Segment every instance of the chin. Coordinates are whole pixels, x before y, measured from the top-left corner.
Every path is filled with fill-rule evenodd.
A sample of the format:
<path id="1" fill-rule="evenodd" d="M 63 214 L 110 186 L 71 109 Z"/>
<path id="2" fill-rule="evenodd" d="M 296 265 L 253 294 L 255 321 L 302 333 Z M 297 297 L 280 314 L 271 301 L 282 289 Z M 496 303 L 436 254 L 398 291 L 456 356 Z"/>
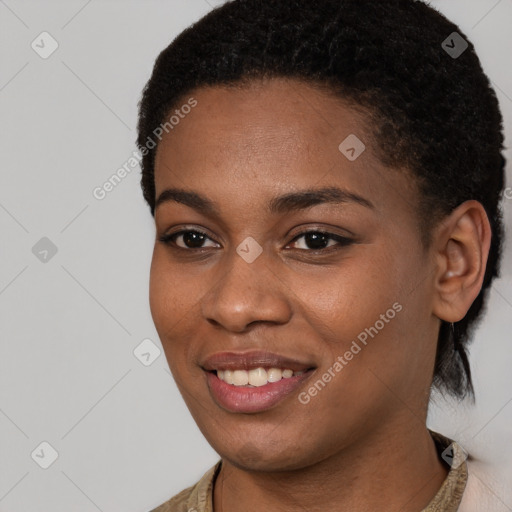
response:
<path id="1" fill-rule="evenodd" d="M 234 466 L 241 470 L 249 472 L 279 472 L 296 470 L 307 466 L 307 464 L 302 465 L 298 462 L 287 457 L 276 456 L 276 454 L 263 454 L 257 457 L 256 452 L 249 454 L 240 454 L 238 453 L 231 456 L 222 457 Z"/>
<path id="2" fill-rule="evenodd" d="M 282 443 L 278 446 L 273 446 L 263 442 L 261 446 L 253 442 L 244 444 L 238 449 L 232 445 L 216 449 L 223 459 L 239 469 L 250 472 L 277 472 L 298 470 L 307 467 L 315 462 L 313 455 L 309 457 L 305 454 L 298 451 L 297 446 L 300 446 L 300 442 L 287 446 Z"/>

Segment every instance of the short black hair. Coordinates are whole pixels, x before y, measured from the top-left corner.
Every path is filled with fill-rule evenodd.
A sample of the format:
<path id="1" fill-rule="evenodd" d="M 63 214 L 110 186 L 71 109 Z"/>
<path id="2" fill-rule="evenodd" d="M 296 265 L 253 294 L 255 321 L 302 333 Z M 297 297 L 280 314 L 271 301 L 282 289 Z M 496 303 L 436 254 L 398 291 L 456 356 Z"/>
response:
<path id="1" fill-rule="evenodd" d="M 474 400 L 474 391 L 466 349 L 484 309 L 488 289 L 494 277 L 499 276 L 503 231 L 500 201 L 504 184 L 503 123 L 496 96 L 475 52 L 473 45 L 459 28 L 431 6 L 415 0 L 234 0 L 215 9 L 181 33 L 158 57 L 139 104 L 138 147 L 143 150 L 141 188 L 153 216 L 155 204 L 154 166 L 156 147 L 148 150 L 148 142 L 173 108 L 196 88 L 219 85 L 239 86 L 260 78 L 294 78 L 310 84 L 328 88 L 338 96 L 366 110 L 379 159 L 387 166 L 407 169 L 414 176 L 421 192 L 417 209 L 423 244 L 429 245 L 431 232 L 438 222 L 466 200 L 475 199 L 483 205 L 491 223 L 492 240 L 482 289 L 463 319 L 453 324 L 441 320 L 432 385 L 460 399 L 469 396 Z M 448 51 L 456 47 L 460 55 Z"/>

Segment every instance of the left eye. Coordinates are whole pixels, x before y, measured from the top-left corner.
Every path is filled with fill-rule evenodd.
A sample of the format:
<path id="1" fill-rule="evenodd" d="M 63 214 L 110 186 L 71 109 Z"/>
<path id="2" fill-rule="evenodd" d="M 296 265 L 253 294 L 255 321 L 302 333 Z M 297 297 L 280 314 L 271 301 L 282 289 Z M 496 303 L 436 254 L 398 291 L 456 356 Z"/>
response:
<path id="1" fill-rule="evenodd" d="M 336 243 L 329 245 L 329 241 L 333 241 L 338 243 L 338 245 L 344 246 L 349 245 L 352 241 L 351 239 L 338 235 L 331 233 L 324 232 L 320 231 L 310 231 L 299 234 L 292 242 L 292 243 L 299 239 L 304 238 L 305 245 L 309 245 L 313 247 L 298 248 L 304 250 L 322 250 L 332 246 L 337 244 Z"/>

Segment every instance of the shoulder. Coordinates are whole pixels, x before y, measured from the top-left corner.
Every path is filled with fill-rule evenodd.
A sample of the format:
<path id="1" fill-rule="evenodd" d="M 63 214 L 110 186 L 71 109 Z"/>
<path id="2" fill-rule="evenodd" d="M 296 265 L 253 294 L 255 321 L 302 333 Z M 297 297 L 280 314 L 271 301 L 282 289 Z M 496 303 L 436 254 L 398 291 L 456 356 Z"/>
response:
<path id="1" fill-rule="evenodd" d="M 457 443 L 439 433 L 428 429 L 435 443 L 439 458 L 446 466 L 449 470 L 447 476 L 436 494 L 427 507 L 421 512 L 453 512 L 458 511 L 466 487 L 468 476 L 468 472 L 466 459 L 467 455 L 461 446 Z"/>
<path id="2" fill-rule="evenodd" d="M 149 512 L 188 512 L 187 504 L 194 489 L 198 484 L 186 488 L 166 502 Z"/>
<path id="3" fill-rule="evenodd" d="M 205 473 L 197 483 L 183 490 L 161 505 L 149 512 L 211 512 L 212 508 L 212 502 L 213 484 L 220 468 L 221 461 L 219 461 Z"/>

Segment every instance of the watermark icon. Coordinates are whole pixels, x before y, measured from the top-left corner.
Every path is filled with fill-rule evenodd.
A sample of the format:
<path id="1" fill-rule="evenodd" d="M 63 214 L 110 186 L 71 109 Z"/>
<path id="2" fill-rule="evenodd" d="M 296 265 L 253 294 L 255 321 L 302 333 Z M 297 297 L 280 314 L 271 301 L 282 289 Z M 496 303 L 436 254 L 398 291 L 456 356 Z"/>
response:
<path id="1" fill-rule="evenodd" d="M 442 452 L 441 456 L 446 463 L 452 468 L 456 469 L 468 458 L 468 454 L 465 449 L 455 442 L 453 442 Z"/>
<path id="2" fill-rule="evenodd" d="M 453 32 L 441 43 L 441 47 L 454 59 L 458 58 L 468 47 L 468 42 L 457 32 Z"/>
<path id="3" fill-rule="evenodd" d="M 365 151 L 366 147 L 364 143 L 354 134 L 351 134 L 343 140 L 338 147 L 339 151 L 350 161 L 354 161 Z"/>
<path id="4" fill-rule="evenodd" d="M 512 199 L 512 187 L 508 187 L 504 189 L 504 195 L 505 199 L 509 200 Z"/>
<path id="5" fill-rule="evenodd" d="M 369 336 L 373 339 L 396 315 L 398 312 L 402 311 L 403 307 L 400 303 L 396 302 L 385 313 L 380 315 L 379 319 L 370 327 L 359 333 L 357 337 L 357 341 L 353 340 L 349 349 L 344 354 L 337 357 L 333 365 L 327 369 L 317 381 L 309 387 L 307 391 L 299 393 L 298 398 L 299 402 L 304 405 L 308 404 L 312 397 L 316 396 L 355 356 L 361 352 L 362 348 L 360 345 L 367 346 Z"/>
<path id="6" fill-rule="evenodd" d="M 133 351 L 134 356 L 145 366 L 149 366 L 160 356 L 161 352 L 159 348 L 151 339 L 147 338 L 142 341 Z"/>
<path id="7" fill-rule="evenodd" d="M 236 249 L 236 251 L 247 263 L 251 263 L 255 261 L 263 251 L 263 250 L 259 243 L 255 239 L 251 237 L 247 237 Z"/>
<path id="8" fill-rule="evenodd" d="M 131 172 L 135 168 L 139 165 L 143 158 L 148 154 L 150 150 L 155 148 L 158 143 L 150 136 L 148 136 L 145 145 L 138 151 L 133 151 L 131 155 L 119 169 L 114 173 L 101 185 L 94 188 L 92 192 L 94 198 L 98 200 L 102 200 L 120 184 Z M 191 111 L 199 103 L 192 96 L 180 109 L 176 109 L 166 122 L 159 125 L 152 133 L 161 142 L 164 132 L 168 133 L 176 127 Z"/>
<path id="9" fill-rule="evenodd" d="M 46 441 L 42 441 L 31 453 L 31 458 L 43 469 L 47 469 L 55 462 L 58 457 L 58 453 L 52 445 Z"/>
<path id="10" fill-rule="evenodd" d="M 33 40 L 31 44 L 31 48 L 43 59 L 47 59 L 58 49 L 59 45 L 58 43 L 52 35 L 45 31 L 43 31 Z"/>
<path id="11" fill-rule="evenodd" d="M 32 252 L 42 263 L 46 263 L 50 261 L 55 255 L 58 251 L 57 247 L 48 237 L 42 237 L 32 248 Z"/>

